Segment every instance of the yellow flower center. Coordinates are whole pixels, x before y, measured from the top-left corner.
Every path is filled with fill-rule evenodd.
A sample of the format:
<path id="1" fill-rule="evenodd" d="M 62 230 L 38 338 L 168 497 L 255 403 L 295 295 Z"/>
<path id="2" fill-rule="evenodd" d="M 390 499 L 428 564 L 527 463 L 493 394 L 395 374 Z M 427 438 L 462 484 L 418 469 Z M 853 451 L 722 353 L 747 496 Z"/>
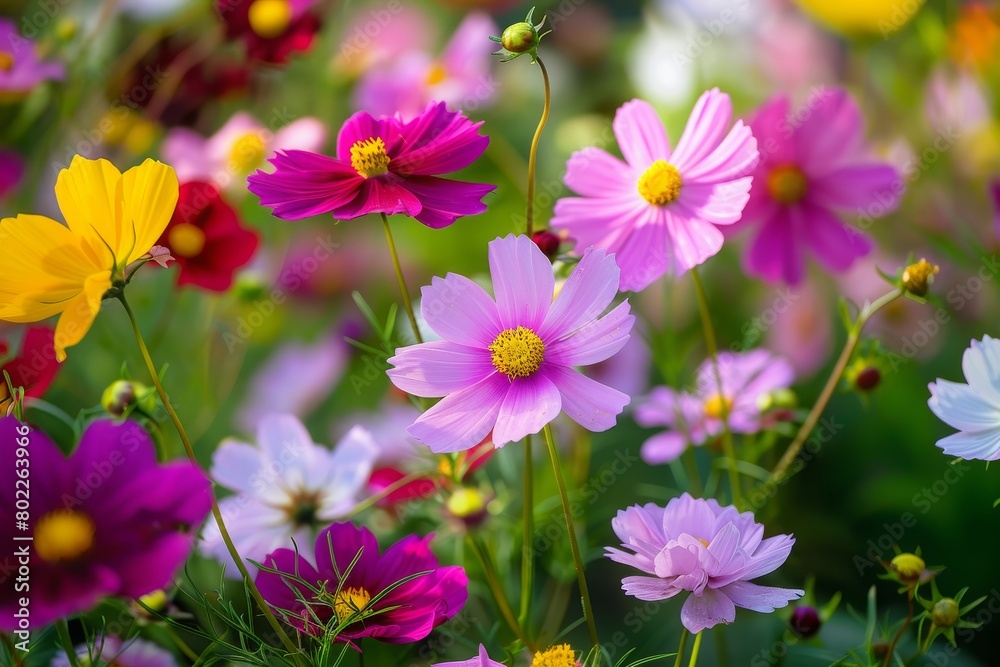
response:
<path id="1" fill-rule="evenodd" d="M 798 202 L 806 195 L 807 183 L 805 176 L 799 168 L 793 165 L 782 165 L 775 168 L 767 175 L 767 187 L 773 199 L 782 204 L 792 204 Z"/>
<path id="2" fill-rule="evenodd" d="M 440 63 L 435 63 L 427 73 L 425 81 L 427 85 L 435 85 L 444 81 L 447 77 L 447 72 Z"/>
<path id="3" fill-rule="evenodd" d="M 577 667 L 577 660 L 574 652 L 568 643 L 551 647 L 543 651 L 536 652 L 530 667 Z"/>
<path id="4" fill-rule="evenodd" d="M 731 399 L 719 394 L 713 394 L 705 401 L 704 406 L 705 417 L 715 419 L 721 419 L 723 415 L 730 412 L 733 403 Z"/>
<path id="5" fill-rule="evenodd" d="M 479 514 L 486 508 L 486 499 L 482 492 L 475 488 L 467 487 L 463 487 L 456 489 L 448 499 L 446 505 L 449 511 L 455 516 L 459 518 L 464 518 Z"/>
<path id="6" fill-rule="evenodd" d="M 334 610 L 339 622 L 343 622 L 351 617 L 363 612 L 371 599 L 371 595 L 363 588 L 347 588 L 341 590 L 336 596 L 334 603 Z"/>
<path id="7" fill-rule="evenodd" d="M 267 144 L 258 132 L 248 132 L 235 141 L 230 153 L 230 166 L 233 171 L 246 176 L 263 161 L 267 152 Z"/>
<path id="8" fill-rule="evenodd" d="M 544 358 L 544 343 L 536 333 L 529 329 L 519 325 L 516 329 L 508 329 L 501 331 L 488 348 L 492 355 L 492 364 L 497 370 L 511 378 L 528 377 L 538 370 Z"/>
<path id="9" fill-rule="evenodd" d="M 14 67 L 15 61 L 12 53 L 5 51 L 0 50 L 0 71 L 9 71 Z"/>
<path id="10" fill-rule="evenodd" d="M 356 142 L 350 149 L 351 157 L 351 164 L 358 174 L 365 178 L 377 176 L 387 173 L 390 161 L 384 141 L 379 136 L 365 140 Z"/>
<path id="11" fill-rule="evenodd" d="M 69 510 L 56 510 L 41 517 L 34 529 L 34 548 L 40 558 L 50 563 L 73 560 L 83 555 L 92 547 L 96 529 L 92 520 L 85 513 Z"/>
<path id="12" fill-rule="evenodd" d="M 257 35 L 263 38 L 273 38 L 282 34 L 288 27 L 292 18 L 292 10 L 290 0 L 257 0 L 250 6 L 248 18 L 251 28 Z"/>
<path id="13" fill-rule="evenodd" d="M 680 193 L 682 185 L 682 178 L 676 167 L 662 160 L 656 160 L 640 177 L 638 183 L 638 191 L 643 198 L 652 205 L 663 206 L 676 200 Z"/>
<path id="14" fill-rule="evenodd" d="M 170 250 L 176 255 L 187 258 L 195 257 L 201 253 L 205 245 L 205 233 L 195 225 L 187 223 L 183 223 L 173 227 L 170 231 L 168 238 Z"/>

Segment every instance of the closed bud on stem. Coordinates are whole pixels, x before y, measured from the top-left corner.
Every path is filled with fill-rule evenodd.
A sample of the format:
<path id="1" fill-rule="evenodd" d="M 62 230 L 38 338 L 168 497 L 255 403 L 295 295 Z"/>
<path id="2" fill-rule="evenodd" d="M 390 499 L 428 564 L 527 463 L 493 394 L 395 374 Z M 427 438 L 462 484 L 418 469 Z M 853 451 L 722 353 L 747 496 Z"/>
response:
<path id="1" fill-rule="evenodd" d="M 790 621 L 791 628 L 796 635 L 802 638 L 809 638 L 816 634 L 820 629 L 822 622 L 816 609 L 811 606 L 799 606 L 793 612 Z"/>
<path id="2" fill-rule="evenodd" d="M 503 47 L 512 53 L 519 54 L 528 52 L 537 45 L 538 39 L 538 34 L 534 27 L 528 22 L 521 22 L 510 25 L 503 31 L 500 42 Z"/>
<path id="3" fill-rule="evenodd" d="M 900 580 L 906 583 L 913 583 L 918 581 L 926 566 L 925 561 L 917 555 L 910 553 L 904 553 L 896 556 L 890 563 L 892 570 L 899 576 Z"/>
<path id="4" fill-rule="evenodd" d="M 916 296 L 922 297 L 926 295 L 933 280 L 933 276 L 940 271 L 939 266 L 930 264 L 926 259 L 922 258 L 919 261 L 906 267 L 903 272 L 902 277 L 902 282 L 905 289 L 910 293 Z"/>
<path id="5" fill-rule="evenodd" d="M 958 604 L 953 598 L 943 598 L 935 603 L 931 611 L 931 617 L 934 624 L 942 628 L 949 628 L 955 625 L 959 618 L 960 613 Z"/>

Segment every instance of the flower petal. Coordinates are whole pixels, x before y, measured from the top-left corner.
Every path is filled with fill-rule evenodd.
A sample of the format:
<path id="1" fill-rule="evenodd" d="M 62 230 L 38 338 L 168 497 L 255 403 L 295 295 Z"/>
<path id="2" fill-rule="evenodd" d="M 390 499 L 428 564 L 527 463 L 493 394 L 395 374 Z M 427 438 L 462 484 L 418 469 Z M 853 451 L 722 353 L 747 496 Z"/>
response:
<path id="1" fill-rule="evenodd" d="M 464 276 L 450 273 L 444 278 L 434 277 L 431 285 L 422 288 L 420 309 L 423 319 L 432 330 L 446 340 L 467 345 L 475 344 L 485 349 L 493 342 L 502 328 L 495 303 L 481 286 Z"/>
<path id="2" fill-rule="evenodd" d="M 717 149 L 729 127 L 732 113 L 732 104 L 729 96 L 715 88 L 700 95 L 693 109 L 670 161 L 682 174 L 686 174 Z"/>
<path id="3" fill-rule="evenodd" d="M 398 349 L 395 355 L 387 361 L 394 367 L 387 371 L 389 378 L 399 389 L 413 395 L 423 397 L 442 397 L 468 388 L 497 373 L 491 362 L 489 351 L 445 341 L 432 341 Z"/>
<path id="4" fill-rule="evenodd" d="M 401 175 L 433 175 L 449 173 L 466 167 L 476 160 L 485 150 L 489 143 L 489 137 L 478 133 L 483 121 L 474 123 L 459 112 L 449 111 L 445 102 L 431 102 L 417 117 L 401 126 L 398 131 L 402 144 L 397 155 L 391 154 L 390 170 Z"/>
<path id="5" fill-rule="evenodd" d="M 482 442 L 495 425 L 502 401 L 510 387 L 510 381 L 498 372 L 476 384 L 446 396 L 438 403 L 419 416 L 407 430 L 412 437 L 427 445 L 436 453 L 456 452 L 470 449 Z"/>
<path id="6" fill-rule="evenodd" d="M 629 396 L 589 378 L 570 368 L 553 365 L 544 366 L 545 373 L 558 389 L 562 398 L 562 409 L 577 423 L 593 432 L 601 432 L 609 429 L 616 424 L 616 418 L 630 401 Z"/>
<path id="7" fill-rule="evenodd" d="M 799 599 L 805 592 L 800 590 L 763 586 L 744 581 L 738 581 L 719 589 L 737 606 L 754 611 L 767 613 L 786 606 L 790 601 Z"/>
<path id="8" fill-rule="evenodd" d="M 491 439 L 497 448 L 509 443 L 520 440 L 529 434 L 538 433 L 559 414 L 562 404 L 561 393 L 545 373 L 537 372 L 529 377 L 513 379 L 501 405 Z"/>
<path id="9" fill-rule="evenodd" d="M 810 174 L 808 200 L 821 206 L 845 213 L 870 218 L 879 218 L 895 210 L 906 189 L 903 177 L 892 165 L 881 163 L 866 163 L 841 166 L 820 175 Z"/>
<path id="10" fill-rule="evenodd" d="M 662 120 L 649 103 L 637 98 L 625 103 L 617 110 L 613 123 L 613 129 L 621 152 L 631 167 L 642 170 L 647 169 L 654 161 L 670 159 L 670 145 Z"/>
<path id="11" fill-rule="evenodd" d="M 565 184 L 574 192 L 585 197 L 604 198 L 614 195 L 625 194 L 634 195 L 637 191 L 637 182 L 633 176 L 633 170 L 625 163 L 600 148 L 588 147 L 573 153 L 566 165 Z"/>
<path id="12" fill-rule="evenodd" d="M 870 238 L 862 231 L 845 223 L 823 208 L 808 204 L 791 209 L 790 215 L 799 217 L 796 227 L 803 232 L 804 239 L 819 263 L 829 271 L 839 273 L 844 272 L 860 258 L 870 253 L 874 246 Z"/>
<path id="13" fill-rule="evenodd" d="M 625 593 L 645 601 L 657 601 L 670 598 L 681 592 L 680 588 L 674 587 L 672 583 L 657 577 L 629 576 L 622 579 L 622 588 Z"/>
<path id="14" fill-rule="evenodd" d="M 773 216 L 761 222 L 755 237 L 751 240 L 743 258 L 745 270 L 770 282 L 784 281 L 791 285 L 796 285 L 803 280 L 805 273 L 804 261 L 799 246 L 802 232 L 794 223 L 789 207 L 778 207 Z"/>
<path id="15" fill-rule="evenodd" d="M 430 176 L 408 176 L 402 184 L 404 188 L 417 197 L 421 203 L 421 210 L 413 216 L 423 224 L 433 229 L 439 229 L 451 225 L 459 217 L 481 214 L 487 210 L 487 205 L 480 200 L 495 190 L 496 186 L 488 184 L 471 183 L 446 179 Z"/>
<path id="16" fill-rule="evenodd" d="M 940 379 L 930 385 L 932 395 L 928 402 L 929 407 L 938 418 L 957 430 L 976 432 L 1000 427 L 1000 406 L 987 400 L 985 396 L 969 385 Z"/>
<path id="17" fill-rule="evenodd" d="M 543 340 L 563 339 L 572 334 L 582 327 L 592 325 L 596 319 L 611 303 L 618 291 L 620 276 L 620 270 L 616 264 L 613 256 L 608 256 L 604 250 L 592 248 L 586 251 L 583 258 L 573 270 L 555 299 L 538 333 Z"/>
<path id="18" fill-rule="evenodd" d="M 76 234 L 93 241 L 97 248 L 110 247 L 119 261 L 123 234 L 123 218 L 118 189 L 123 174 L 107 159 L 88 160 L 77 154 L 72 160 L 69 167 L 60 171 L 56 179 L 55 194 L 61 211 L 70 229 Z M 132 234 L 130 229 L 125 235 L 130 246 L 132 241 Z"/>
<path id="19" fill-rule="evenodd" d="M 120 263 L 128 264 L 147 254 L 160 237 L 173 215 L 179 196 L 178 179 L 172 167 L 149 158 L 140 165 L 126 171 L 121 178 L 122 196 L 122 245 L 114 249 Z"/>
<path id="20" fill-rule="evenodd" d="M 630 305 L 626 300 L 605 316 L 590 323 L 566 338 L 547 344 L 545 352 L 545 359 L 554 365 L 569 366 L 586 366 L 604 361 L 621 350 L 630 339 L 630 332 L 635 322 L 635 317 L 630 314 Z"/>
<path id="21" fill-rule="evenodd" d="M 976 432 L 959 432 L 940 440 L 935 444 L 947 454 L 965 459 L 987 460 L 988 461 L 1000 459 L 1000 427 L 988 430 Z"/>
<path id="22" fill-rule="evenodd" d="M 799 123 L 792 136 L 803 170 L 808 173 L 819 172 L 843 160 L 857 158 L 862 151 L 864 123 L 860 110 L 851 95 L 843 89 L 821 87 L 816 89 L 796 113 Z"/>
<path id="23" fill-rule="evenodd" d="M 1000 405 L 1000 339 L 994 339 L 987 335 L 980 341 L 972 340 L 969 348 L 964 352 L 962 366 L 965 377 L 969 385 L 978 392 L 989 402 L 995 405 Z"/>
<path id="24" fill-rule="evenodd" d="M 290 150 L 285 152 L 279 152 L 268 161 L 276 168 L 272 173 L 258 171 L 247 179 L 247 189 L 258 196 L 262 206 L 272 208 L 275 216 L 287 220 L 296 220 L 335 211 L 351 202 L 358 196 L 365 181 L 350 165 L 329 157 L 299 150 Z M 349 219 L 341 213 L 340 218 Z"/>
<path id="25" fill-rule="evenodd" d="M 56 358 L 60 363 L 66 359 L 66 348 L 70 347 L 79 343 L 90 329 L 99 310 L 103 296 L 111 286 L 110 271 L 88 276 L 83 286 L 83 290 L 75 297 L 66 303 L 57 323 L 54 335 L 54 343 L 56 354 Z"/>
<path id="26" fill-rule="evenodd" d="M 697 633 L 721 623 L 729 624 L 735 620 L 735 606 L 732 600 L 723 592 L 707 587 L 700 596 L 692 594 L 686 600 L 681 611 L 681 620 L 684 627 L 691 633 Z"/>
<path id="27" fill-rule="evenodd" d="M 509 235 L 490 242 L 488 248 L 489 265 L 501 324 L 506 328 L 526 327 L 537 333 L 549 310 L 553 299 L 555 283 L 550 262 L 531 239 L 523 235 Z"/>

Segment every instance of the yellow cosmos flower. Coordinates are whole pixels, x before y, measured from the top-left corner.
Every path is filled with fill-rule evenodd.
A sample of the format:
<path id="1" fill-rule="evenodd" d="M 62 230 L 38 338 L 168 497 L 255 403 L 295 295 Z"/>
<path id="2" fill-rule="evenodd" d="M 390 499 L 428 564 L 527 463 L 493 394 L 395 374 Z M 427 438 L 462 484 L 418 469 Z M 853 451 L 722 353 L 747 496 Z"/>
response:
<path id="1" fill-rule="evenodd" d="M 78 343 L 89 330 L 104 298 L 123 288 L 126 282 L 126 267 L 149 253 L 170 220 L 178 199 L 178 180 L 172 167 L 149 159 L 139 166 L 122 173 L 106 159 L 89 160 L 76 155 L 69 167 L 59 173 L 55 188 L 56 198 L 67 225 L 43 216 L 23 214 L 0 221 L 0 320 L 15 322 L 34 322 L 59 314 L 55 335 L 55 349 L 58 361 L 66 359 L 66 348 Z"/>
<path id="2" fill-rule="evenodd" d="M 885 37 L 901 28 L 912 19 L 923 4 L 923 0 L 839 0 L 834 2 L 827 0 L 797 0 L 798 4 L 823 25 L 838 32 L 850 35 L 862 33 L 879 35 Z"/>

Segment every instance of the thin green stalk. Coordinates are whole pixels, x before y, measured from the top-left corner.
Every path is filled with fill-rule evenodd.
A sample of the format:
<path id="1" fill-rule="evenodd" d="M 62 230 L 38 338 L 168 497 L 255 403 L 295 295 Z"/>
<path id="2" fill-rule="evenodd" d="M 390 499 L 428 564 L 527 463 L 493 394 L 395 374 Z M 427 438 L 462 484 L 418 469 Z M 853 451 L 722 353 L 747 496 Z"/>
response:
<path id="1" fill-rule="evenodd" d="M 173 628 L 170 624 L 164 624 L 164 630 L 171 640 L 180 650 L 184 655 L 194 663 L 197 663 L 200 657 L 182 638 Z"/>
<path id="2" fill-rule="evenodd" d="M 588 627 L 592 647 L 600 647 L 588 586 L 584 571 L 584 566 L 579 547 L 568 496 L 557 450 L 553 438 L 550 426 L 547 424 L 543 429 L 559 492 L 568 534 L 582 600 L 584 614 Z"/>
<path id="3" fill-rule="evenodd" d="M 912 621 L 914 614 L 914 608 L 913 591 L 910 591 L 908 598 L 908 614 L 903 624 L 897 633 L 893 638 L 890 643 L 883 661 L 883 667 L 888 667 L 892 661 L 895 652 L 895 648 L 898 642 Z"/>
<path id="4" fill-rule="evenodd" d="M 380 213 L 383 223 L 389 249 L 400 289 L 405 310 L 414 333 L 415 338 L 418 343 L 423 343 L 416 317 L 413 308 L 395 244 L 393 238 L 390 225 L 387 217 L 385 213 Z"/>
<path id="5" fill-rule="evenodd" d="M 697 297 L 707 350 L 712 364 L 713 373 L 720 399 L 721 417 L 723 424 L 723 445 L 724 453 L 729 462 L 728 470 L 733 504 L 739 504 L 741 500 L 741 487 L 733 438 L 728 419 L 730 407 L 725 398 L 721 373 L 719 368 L 717 347 L 708 304 L 707 296 L 702 282 L 696 268 L 692 268 L 691 272 Z"/>
<path id="6" fill-rule="evenodd" d="M 691 658 L 688 667 L 696 667 L 699 655 L 701 643 L 703 632 L 698 632 L 695 636 L 694 645 L 693 643 Z"/>
<path id="7" fill-rule="evenodd" d="M 68 624 L 66 618 L 62 618 L 55 622 L 55 627 L 62 646 L 66 653 L 69 662 L 72 667 L 83 667 L 82 662 L 77 654 L 69 632 Z"/>
<path id="8" fill-rule="evenodd" d="M 534 643 L 530 641 L 516 618 L 503 590 L 499 577 L 487 555 L 482 551 L 472 535 L 467 533 L 466 538 L 467 543 L 480 562 L 493 597 L 504 619 L 510 628 L 530 651 L 534 652 L 536 648 Z"/>
<path id="9" fill-rule="evenodd" d="M 211 493 L 212 513 L 220 530 L 221 537 L 241 574 L 248 589 L 271 627 L 296 664 L 302 664 L 299 650 L 291 640 L 267 604 L 249 573 L 243 560 L 239 554 L 225 525 L 213 488 Z M 200 468 L 190 440 L 162 385 L 154 363 L 143 338 L 135 315 L 122 292 L 118 297 L 123 305 L 133 329 L 137 343 L 157 392 L 180 437 L 186 453 L 191 462 Z"/>
<path id="10" fill-rule="evenodd" d="M 681 667 L 688 635 L 687 629 L 682 627 L 682 631 L 678 647 L 674 664 L 674 667 Z"/>
<path id="11" fill-rule="evenodd" d="M 2 637 L 4 645 L 6 646 L 14 662 L 14 667 L 24 667 L 24 662 L 13 641 L 9 635 L 4 632 L 0 632 L 0 637 Z"/>
<path id="12" fill-rule="evenodd" d="M 526 223 L 526 235 L 531 236 L 534 230 L 535 195 L 535 189 L 537 154 L 541 136 L 549 116 L 551 104 L 551 94 L 550 83 L 546 67 L 540 58 L 536 56 L 534 61 L 539 67 L 542 74 L 544 89 L 544 102 L 541 116 L 533 138 L 529 154 L 527 196 Z"/>
<path id="13" fill-rule="evenodd" d="M 822 391 L 793 440 L 764 484 L 774 484 L 780 481 L 788 468 L 793 463 L 802 447 L 816 425 L 840 381 L 841 377 L 849 362 L 860 339 L 861 333 L 868 320 L 879 310 L 904 294 L 905 290 L 900 288 L 886 294 L 867 306 L 862 310 L 850 331 L 841 354 Z"/>
<path id="14" fill-rule="evenodd" d="M 529 627 L 531 622 L 531 604 L 533 595 L 534 583 L 533 571 L 534 557 L 533 545 L 534 541 L 534 499 L 532 435 L 528 434 L 524 439 L 523 503 L 523 534 L 521 588 L 519 623 L 524 627 Z"/>
<path id="15" fill-rule="evenodd" d="M 713 633 L 716 647 L 716 657 L 717 667 L 729 667 L 730 663 L 727 641 L 725 635 L 725 626 L 720 624 Z"/>
<path id="16" fill-rule="evenodd" d="M 699 470 L 697 465 L 696 454 L 693 448 L 689 446 L 682 454 L 681 457 L 685 472 L 688 478 L 689 490 L 692 495 L 700 497 L 703 495 L 704 487 L 702 483 Z"/>

